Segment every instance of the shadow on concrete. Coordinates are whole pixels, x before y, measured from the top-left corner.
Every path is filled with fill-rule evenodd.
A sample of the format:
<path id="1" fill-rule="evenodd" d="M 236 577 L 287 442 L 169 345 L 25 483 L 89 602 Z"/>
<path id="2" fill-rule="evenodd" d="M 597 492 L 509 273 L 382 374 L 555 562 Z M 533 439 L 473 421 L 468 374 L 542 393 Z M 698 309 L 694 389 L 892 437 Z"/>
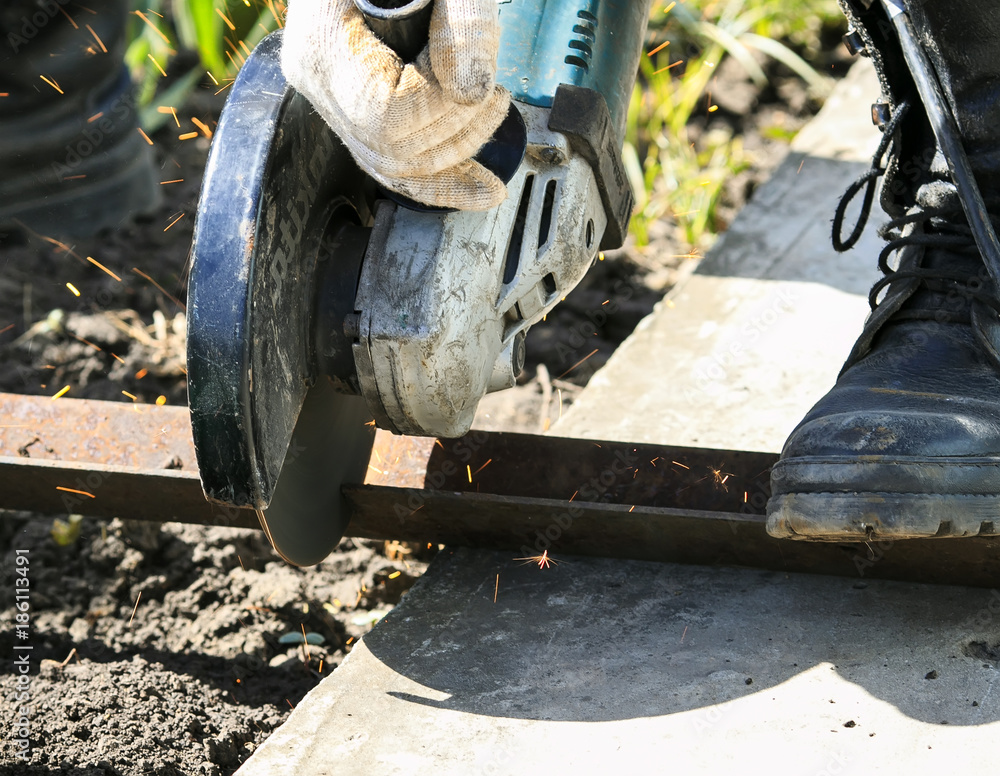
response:
<path id="1" fill-rule="evenodd" d="M 512 562 L 509 554 L 458 549 L 449 557 L 443 553 L 391 616 L 363 639 L 369 650 L 394 671 L 419 684 L 451 695 L 442 702 L 399 691 L 389 694 L 414 703 L 496 717 L 545 720 L 600 721 L 654 717 L 718 704 L 768 690 L 822 663 L 914 719 L 938 724 L 977 725 L 1000 720 L 1000 693 L 993 694 L 1000 651 L 1000 591 L 880 581 L 866 581 L 758 570 L 574 558 L 547 569 Z"/>

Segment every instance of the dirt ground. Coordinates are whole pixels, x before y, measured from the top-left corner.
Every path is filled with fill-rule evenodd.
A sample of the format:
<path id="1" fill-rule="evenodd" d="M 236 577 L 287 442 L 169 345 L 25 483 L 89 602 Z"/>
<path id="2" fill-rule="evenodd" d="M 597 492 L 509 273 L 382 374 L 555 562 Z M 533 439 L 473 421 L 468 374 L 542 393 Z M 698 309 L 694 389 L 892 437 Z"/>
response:
<path id="1" fill-rule="evenodd" d="M 258 531 L 141 523 L 142 503 L 133 514 L 111 521 L 62 518 L 63 543 L 55 541 L 53 517 L 0 511 L 0 562 L 5 594 L 0 604 L 4 622 L 14 624 L 18 550 L 28 557 L 32 618 L 27 642 L 15 642 L 13 628 L 0 633 L 0 654 L 13 655 L 15 646 L 31 644 L 31 765 L 14 760 L 10 743 L 18 726 L 13 701 L 5 705 L 0 775 L 232 774 L 314 685 L 335 668 L 358 639 L 393 606 L 422 573 L 437 547 L 346 541 L 319 566 L 301 571 L 278 560 Z M 155 213 L 115 232 L 66 244 L 46 235 L 0 235 L 0 391 L 50 395 L 69 385 L 68 397 L 124 401 L 184 403 L 184 302 L 188 251 L 208 139 L 178 140 L 193 116 L 213 127 L 224 97 L 202 88 L 178 114 L 183 127 L 169 125 L 153 136 L 161 176 L 165 201 Z M 489 405 L 478 422 L 481 427 L 536 432 L 544 430 L 645 315 L 685 269 L 681 256 L 689 252 L 668 220 L 661 223 L 648 249 L 628 248 L 608 255 L 545 323 L 534 328 L 528 338 L 528 365 L 520 385 Z M 787 141 L 766 138 L 757 130 L 780 119 L 792 132 L 818 109 L 795 81 L 775 70 L 773 86 L 762 92 L 753 88 L 736 67 L 721 68 L 716 97 L 723 109 L 716 118 L 744 132 L 755 161 L 726 191 L 725 212 L 733 215 L 785 154 Z M 4 698 L 12 697 L 17 674 L 10 658 L 0 664 Z M 599 320 L 592 313 L 613 295 L 617 312 Z M 87 261 L 90 256 L 120 277 L 119 282 Z"/>

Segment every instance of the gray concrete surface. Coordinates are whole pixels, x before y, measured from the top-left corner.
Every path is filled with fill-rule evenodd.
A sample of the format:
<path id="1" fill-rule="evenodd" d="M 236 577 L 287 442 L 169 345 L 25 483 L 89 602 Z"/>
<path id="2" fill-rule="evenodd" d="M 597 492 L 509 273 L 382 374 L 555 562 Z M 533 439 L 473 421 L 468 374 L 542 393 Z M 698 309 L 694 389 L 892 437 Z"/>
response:
<path id="1" fill-rule="evenodd" d="M 994 772 L 1000 749 L 1000 591 L 785 574 L 781 572 L 570 558 L 547 570 L 495 552 L 460 550 L 442 554 L 407 596 L 299 706 L 285 723 L 239 771 L 239 776 L 318 776 L 322 774 L 540 774 L 641 773 L 896 774 Z M 827 233 L 834 203 L 849 181 L 866 166 L 874 135 L 865 117 L 876 90 L 870 70 L 853 73 L 815 123 L 798 137 L 792 157 L 760 191 L 696 274 L 652 315 L 597 376 L 553 432 L 560 434 L 775 451 L 805 410 L 830 385 L 863 320 L 877 249 L 871 234 L 854 256 L 833 256 Z"/>

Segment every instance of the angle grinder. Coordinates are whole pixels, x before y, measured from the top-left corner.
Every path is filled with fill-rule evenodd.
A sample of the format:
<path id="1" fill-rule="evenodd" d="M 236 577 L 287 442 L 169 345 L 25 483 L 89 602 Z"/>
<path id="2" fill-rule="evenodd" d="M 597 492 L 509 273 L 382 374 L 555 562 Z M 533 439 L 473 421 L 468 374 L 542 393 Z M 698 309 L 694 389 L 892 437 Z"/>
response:
<path id="1" fill-rule="evenodd" d="M 620 159 L 624 123 L 648 11 L 646 0 L 512 0 L 498 5 L 502 29 L 497 80 L 513 94 L 510 114 L 476 158 L 507 183 L 509 198 L 489 212 L 451 212 L 420 205 L 381 189 L 357 168 L 346 149 L 306 100 L 286 83 L 280 68 L 281 31 L 266 37 L 251 53 L 231 89 L 208 158 L 195 226 L 188 297 L 188 396 L 200 475 L 208 500 L 256 509 L 278 554 L 300 567 L 322 561 L 344 535 L 350 515 L 340 487 L 364 481 L 377 426 L 402 434 L 453 437 L 466 433 L 484 393 L 512 386 L 523 364 L 525 333 L 580 281 L 601 250 L 621 246 L 633 202 Z M 431 0 L 355 0 L 373 30 L 407 62 L 425 45 Z"/>

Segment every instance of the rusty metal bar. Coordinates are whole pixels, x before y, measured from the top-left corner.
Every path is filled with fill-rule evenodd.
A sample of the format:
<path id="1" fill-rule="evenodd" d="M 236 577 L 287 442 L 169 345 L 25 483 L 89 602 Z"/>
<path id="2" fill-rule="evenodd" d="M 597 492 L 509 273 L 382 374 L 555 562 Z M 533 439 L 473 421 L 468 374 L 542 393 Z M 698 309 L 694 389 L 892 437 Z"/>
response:
<path id="1" fill-rule="evenodd" d="M 526 556 L 543 552 L 707 564 L 724 563 L 794 571 L 990 586 L 1000 577 L 1000 539 L 920 540 L 867 544 L 820 544 L 774 540 L 765 534 L 763 512 L 773 454 L 478 432 L 457 440 L 396 437 L 379 431 L 365 484 L 344 488 L 355 511 L 348 531 L 353 536 L 508 548 Z M 258 527 L 253 512 L 208 504 L 201 493 L 186 408 L 141 406 L 118 403 L 0 394 L 0 508 L 206 524 Z"/>

